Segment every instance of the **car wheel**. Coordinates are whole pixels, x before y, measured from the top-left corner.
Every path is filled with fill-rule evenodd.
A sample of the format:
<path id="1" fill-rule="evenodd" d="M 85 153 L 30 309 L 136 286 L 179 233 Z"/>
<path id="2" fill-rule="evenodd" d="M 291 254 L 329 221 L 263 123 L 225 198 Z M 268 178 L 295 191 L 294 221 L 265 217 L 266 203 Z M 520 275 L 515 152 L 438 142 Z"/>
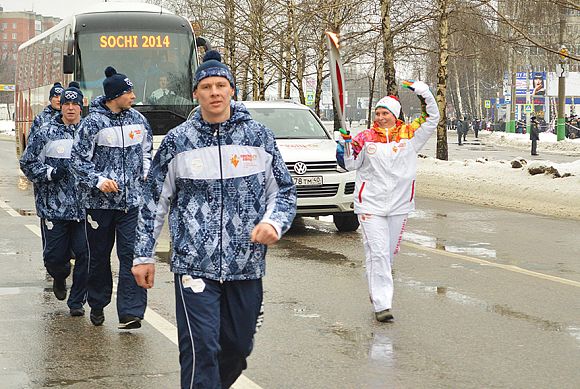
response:
<path id="1" fill-rule="evenodd" d="M 357 215 L 353 213 L 346 213 L 342 214 L 337 214 L 333 215 L 333 220 L 335 225 L 339 232 L 350 232 L 355 231 L 359 227 L 359 223 Z"/>

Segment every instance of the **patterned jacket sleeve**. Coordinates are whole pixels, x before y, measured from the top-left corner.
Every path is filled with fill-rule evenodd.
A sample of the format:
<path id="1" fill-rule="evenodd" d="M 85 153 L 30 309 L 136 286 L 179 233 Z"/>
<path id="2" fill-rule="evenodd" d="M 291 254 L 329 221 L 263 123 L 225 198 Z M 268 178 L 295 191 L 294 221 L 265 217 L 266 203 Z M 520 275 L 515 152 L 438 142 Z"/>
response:
<path id="1" fill-rule="evenodd" d="M 50 181 L 49 178 L 53 168 L 45 163 L 44 152 L 44 148 L 47 142 L 46 136 L 37 128 L 32 137 L 28 139 L 28 144 L 20 160 L 20 168 L 29 180 L 35 183 L 40 183 Z"/>
<path id="2" fill-rule="evenodd" d="M 97 123 L 88 116 L 86 119 L 82 121 L 76 134 L 72 151 L 72 166 L 76 176 L 80 182 L 88 187 L 97 187 L 97 185 L 105 179 L 95 169 L 95 165 L 92 161 L 98 128 Z"/>
<path id="3" fill-rule="evenodd" d="M 134 265 L 155 262 L 154 258 L 155 246 L 157 240 L 169 209 L 170 201 L 175 192 L 175 182 L 174 165 L 171 163 L 175 154 L 173 136 L 169 133 L 163 140 L 153 160 L 143 188 L 143 204 L 140 209 L 136 237 L 136 242 L 134 250 Z"/>
<path id="4" fill-rule="evenodd" d="M 146 132 L 145 137 L 144 135 L 142 144 L 143 152 L 143 174 L 146 178 L 150 169 L 152 160 L 153 142 L 152 128 L 145 118 L 144 121 Z"/>
<path id="5" fill-rule="evenodd" d="M 270 166 L 266 166 L 266 212 L 261 221 L 272 225 L 277 230 L 279 238 L 289 229 L 296 214 L 296 189 L 291 176 L 276 144 L 274 136 L 272 132 L 265 128 L 266 136 L 264 147 L 266 152 L 272 156 Z"/>

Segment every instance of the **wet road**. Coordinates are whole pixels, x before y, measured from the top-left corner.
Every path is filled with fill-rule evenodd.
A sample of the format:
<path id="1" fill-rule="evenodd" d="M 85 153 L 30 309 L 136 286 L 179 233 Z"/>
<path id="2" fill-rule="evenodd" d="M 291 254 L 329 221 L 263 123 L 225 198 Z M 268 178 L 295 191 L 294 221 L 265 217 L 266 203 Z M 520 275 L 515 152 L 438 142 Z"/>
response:
<path id="1" fill-rule="evenodd" d="M 300 220 L 279 244 L 269 251 L 267 275 L 265 279 L 265 323 L 256 338 L 256 346 L 245 375 L 261 388 L 430 388 L 469 387 L 577 388 L 580 381 L 580 269 L 579 223 L 447 202 L 418 199 L 418 209 L 409 220 L 402 251 L 395 261 L 395 322 L 387 325 L 375 322 L 368 298 L 359 233 L 338 234 L 331 223 L 310 219 Z M 18 181 L 12 143 L 0 141 L 0 200 L 0 227 L 4 233 L 0 236 L 0 346 L 0 387 L 133 388 L 166 388 L 178 386 L 178 352 L 173 342 L 174 304 L 172 279 L 165 262 L 159 263 L 155 288 L 150 292 L 147 319 L 141 330 L 122 332 L 116 329 L 116 314 L 113 304 L 105 309 L 107 320 L 102 328 L 94 328 L 87 318 L 70 318 L 65 304 L 54 299 L 40 259 L 40 240 L 35 233 L 36 216 L 14 216 L 33 207 L 30 187 Z"/>

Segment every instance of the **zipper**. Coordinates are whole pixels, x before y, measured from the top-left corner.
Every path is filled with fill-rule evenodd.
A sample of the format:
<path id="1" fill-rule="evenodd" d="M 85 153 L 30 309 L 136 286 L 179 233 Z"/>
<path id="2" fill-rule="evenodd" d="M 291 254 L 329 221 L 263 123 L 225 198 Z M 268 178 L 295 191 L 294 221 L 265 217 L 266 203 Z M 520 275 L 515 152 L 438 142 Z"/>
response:
<path id="1" fill-rule="evenodd" d="M 123 194 L 125 202 L 125 208 L 124 210 L 126 214 L 128 211 L 127 192 L 127 188 L 125 168 L 125 145 L 124 140 L 123 119 L 123 114 L 121 111 L 120 116 L 120 123 L 122 142 L 122 174 L 124 187 L 123 188 Z"/>
<path id="2" fill-rule="evenodd" d="M 220 270 L 219 279 L 221 285 L 224 281 L 223 276 L 223 249 L 222 242 L 223 224 L 224 202 L 223 174 L 222 158 L 221 149 L 220 135 L 219 131 L 222 124 L 218 124 L 215 131 L 213 135 L 217 138 L 218 152 L 219 159 L 220 177 L 220 188 L 221 192 L 220 197 L 220 225 L 218 238 L 219 244 Z"/>

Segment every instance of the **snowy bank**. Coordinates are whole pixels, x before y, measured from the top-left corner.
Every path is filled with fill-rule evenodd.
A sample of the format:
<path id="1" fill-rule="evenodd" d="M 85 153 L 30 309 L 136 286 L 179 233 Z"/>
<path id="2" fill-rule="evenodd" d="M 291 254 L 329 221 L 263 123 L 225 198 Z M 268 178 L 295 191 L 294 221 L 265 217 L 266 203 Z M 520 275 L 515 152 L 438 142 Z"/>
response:
<path id="1" fill-rule="evenodd" d="M 14 121 L 4 120 L 0 120 L 0 133 L 3 133 L 14 134 L 14 128 L 15 130 Z"/>
<path id="2" fill-rule="evenodd" d="M 512 168 L 512 161 L 488 161 L 484 159 L 457 161 L 441 161 L 431 157 L 418 159 L 418 176 L 417 195 L 426 197 L 463 202 L 478 205 L 496 207 L 549 216 L 570 218 L 580 220 L 580 160 L 570 163 L 559 164 L 548 161 L 535 161 L 528 163 L 523 157 L 517 160 L 523 160 L 522 167 Z M 563 178 L 554 178 L 554 174 L 530 174 L 528 169 L 540 166 L 550 166 L 557 170 L 560 175 L 570 175 Z"/>
<path id="3" fill-rule="evenodd" d="M 531 142 L 529 139 L 529 134 L 522 134 L 499 132 L 494 132 L 482 131 L 483 138 L 482 139 L 483 143 L 530 151 L 531 146 Z M 541 153 L 543 151 L 554 153 L 578 154 L 580 157 L 580 139 L 565 139 L 561 141 L 557 141 L 557 134 L 542 132 L 538 144 L 538 152 Z"/>

